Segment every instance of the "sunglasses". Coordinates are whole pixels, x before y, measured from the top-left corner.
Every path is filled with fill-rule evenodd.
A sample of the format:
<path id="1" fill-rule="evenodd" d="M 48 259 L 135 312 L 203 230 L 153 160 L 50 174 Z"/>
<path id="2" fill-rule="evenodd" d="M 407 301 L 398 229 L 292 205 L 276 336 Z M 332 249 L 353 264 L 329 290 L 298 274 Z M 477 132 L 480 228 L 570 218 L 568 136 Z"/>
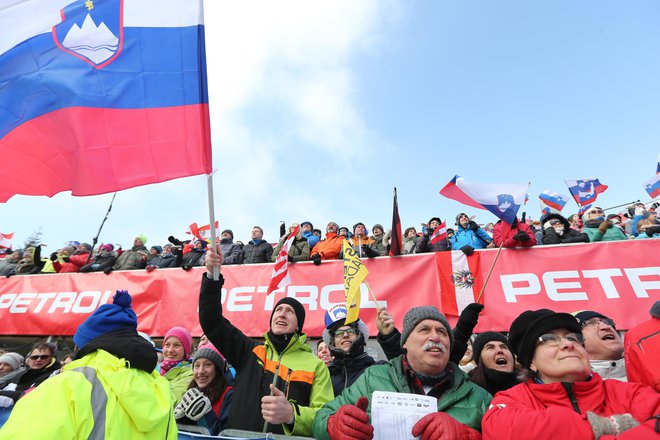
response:
<path id="1" fill-rule="evenodd" d="M 45 360 L 50 358 L 52 356 L 50 355 L 31 355 L 30 354 L 29 359 L 34 360 Z"/>

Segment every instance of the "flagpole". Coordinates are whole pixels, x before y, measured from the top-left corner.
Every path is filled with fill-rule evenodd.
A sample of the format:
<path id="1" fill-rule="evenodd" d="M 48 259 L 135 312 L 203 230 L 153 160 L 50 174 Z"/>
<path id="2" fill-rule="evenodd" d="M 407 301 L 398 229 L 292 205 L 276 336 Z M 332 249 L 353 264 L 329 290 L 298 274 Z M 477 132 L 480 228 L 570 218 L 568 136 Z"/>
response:
<path id="1" fill-rule="evenodd" d="M 632 204 L 639 203 L 640 203 L 640 199 L 638 199 L 638 200 L 622 204 L 606 208 L 602 209 L 605 211 L 621 207 L 626 207 Z M 653 201 L 652 199 L 651 201 Z"/>
<path id="2" fill-rule="evenodd" d="M 212 176 L 215 171 L 207 175 L 207 182 L 208 204 L 209 208 L 211 243 L 213 252 L 218 252 L 217 243 L 215 220 L 214 206 L 213 183 Z M 214 266 L 213 269 L 213 280 L 219 280 L 219 268 Z"/>
<path id="3" fill-rule="evenodd" d="M 497 260 L 498 260 L 500 254 L 504 243 L 503 239 L 502 242 L 499 247 L 496 255 L 492 263 L 486 278 L 483 284 L 480 292 L 476 301 L 476 303 L 480 303 L 480 301 L 484 292 L 493 270 Z"/>
<path id="4" fill-rule="evenodd" d="M 368 291 L 377 307 L 377 310 L 380 310 L 379 302 L 378 301 L 370 287 L 369 283 L 366 281 L 365 280 L 365 284 L 367 287 Z"/>
<path id="5" fill-rule="evenodd" d="M 98 237 L 99 237 L 104 224 L 108 218 L 110 212 L 113 205 L 114 200 L 116 196 L 117 192 L 115 192 L 112 198 L 105 216 L 103 220 L 95 237 L 93 237 L 92 246 L 92 248 L 89 253 L 86 261 L 85 264 L 88 264 L 92 256 L 94 248 L 96 245 L 98 241 Z"/>

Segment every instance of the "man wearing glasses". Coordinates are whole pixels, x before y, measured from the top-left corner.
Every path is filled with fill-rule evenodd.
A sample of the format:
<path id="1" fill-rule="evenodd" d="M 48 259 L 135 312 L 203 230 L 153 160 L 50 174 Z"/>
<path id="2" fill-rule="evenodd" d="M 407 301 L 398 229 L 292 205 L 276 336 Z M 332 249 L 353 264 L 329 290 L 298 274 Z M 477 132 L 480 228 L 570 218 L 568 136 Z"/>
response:
<path id="1" fill-rule="evenodd" d="M 617 331 L 613 320 L 595 311 L 582 311 L 573 313 L 582 328 L 585 344 L 585 348 L 588 353 L 592 370 L 596 372 L 604 379 L 616 379 L 622 381 L 627 381 L 624 356 L 623 357 L 624 347 L 623 342 Z"/>
<path id="2" fill-rule="evenodd" d="M 56 349 L 53 344 L 43 343 L 37 343 L 32 348 L 30 352 L 26 357 L 26 364 L 28 368 L 23 375 L 17 377 L 2 390 L 0 390 L 0 407 L 10 407 L 28 390 L 37 386 L 51 376 L 51 374 L 61 368 L 61 364 L 56 359 Z"/>
<path id="3" fill-rule="evenodd" d="M 545 245 L 583 242 L 588 243 L 589 239 L 588 235 L 572 228 L 568 220 L 558 213 L 549 213 L 540 220 L 543 228 L 543 232 L 542 243 Z"/>
<path id="4" fill-rule="evenodd" d="M 589 237 L 590 242 L 607 241 L 623 240 L 627 239 L 626 234 L 620 229 L 614 226 L 613 222 L 606 219 L 603 209 L 599 207 L 592 207 L 585 211 L 582 218 L 585 226 L 583 232 L 587 234 Z"/>

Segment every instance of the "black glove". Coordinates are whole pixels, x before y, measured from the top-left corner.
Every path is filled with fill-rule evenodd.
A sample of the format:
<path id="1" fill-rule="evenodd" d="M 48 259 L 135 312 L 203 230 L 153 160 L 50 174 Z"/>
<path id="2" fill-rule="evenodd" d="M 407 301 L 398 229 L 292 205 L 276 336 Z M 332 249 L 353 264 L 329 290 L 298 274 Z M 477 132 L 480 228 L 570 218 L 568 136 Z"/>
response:
<path id="1" fill-rule="evenodd" d="M 321 263 L 321 257 L 319 254 L 315 254 L 311 256 L 311 260 L 313 261 L 315 265 L 319 266 Z"/>
<path id="2" fill-rule="evenodd" d="M 655 233 L 660 233 L 660 225 L 655 226 L 647 227 L 645 231 L 648 237 L 652 237 Z"/>
<path id="3" fill-rule="evenodd" d="M 51 261 L 56 261 L 57 259 L 58 253 L 56 252 L 52 252 L 54 253 L 51 253 L 49 258 L 50 258 Z"/>
<path id="4" fill-rule="evenodd" d="M 182 242 L 174 237 L 173 236 L 169 236 L 168 239 L 169 242 L 177 246 L 181 246 L 182 244 Z"/>
<path id="5" fill-rule="evenodd" d="M 290 255 L 286 258 L 288 258 L 288 262 L 291 263 L 295 262 L 294 261 L 293 257 Z"/>
<path id="6" fill-rule="evenodd" d="M 280 226 L 280 237 L 286 235 L 286 230 L 285 223 L 281 223 Z"/>
<path id="7" fill-rule="evenodd" d="M 192 266 L 188 265 L 182 265 L 181 268 L 185 271 L 190 271 L 192 268 Z"/>
<path id="8" fill-rule="evenodd" d="M 108 267 L 103 270 L 103 272 L 107 275 L 109 275 L 113 270 L 113 268 L 112 267 Z"/>
<path id="9" fill-rule="evenodd" d="M 63 261 L 68 263 L 70 261 L 70 257 L 69 256 L 65 256 L 61 259 L 63 259 Z"/>
<path id="10" fill-rule="evenodd" d="M 468 225 L 469 229 L 471 229 L 473 231 L 477 231 L 479 229 L 479 225 L 475 222 L 474 221 L 470 221 Z"/>
<path id="11" fill-rule="evenodd" d="M 475 250 L 472 246 L 468 245 L 465 245 L 459 249 L 467 256 L 471 256 L 473 254 Z"/>
<path id="12" fill-rule="evenodd" d="M 424 235 L 429 236 L 429 237 L 432 236 L 433 232 L 434 232 L 435 228 L 426 228 L 426 231 Z"/>
<path id="13" fill-rule="evenodd" d="M 525 232 L 523 231 L 519 231 L 513 236 L 514 240 L 515 240 L 523 242 L 529 241 L 530 239 L 529 235 Z"/>

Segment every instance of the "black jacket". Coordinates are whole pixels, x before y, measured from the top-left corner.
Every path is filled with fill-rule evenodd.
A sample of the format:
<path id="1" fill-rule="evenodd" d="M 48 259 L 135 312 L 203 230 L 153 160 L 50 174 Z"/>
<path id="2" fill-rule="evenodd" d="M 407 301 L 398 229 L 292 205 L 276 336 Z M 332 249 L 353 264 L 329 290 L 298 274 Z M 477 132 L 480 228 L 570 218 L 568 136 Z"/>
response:
<path id="1" fill-rule="evenodd" d="M 544 245 L 570 243 L 589 242 L 589 238 L 587 234 L 571 229 L 568 220 L 559 214 L 555 213 L 551 213 L 543 217 L 540 221 L 542 226 L 548 221 L 552 219 L 560 220 L 564 226 L 564 233 L 560 237 L 556 232 L 553 227 L 544 228 L 542 240 Z"/>
<path id="2" fill-rule="evenodd" d="M 257 245 L 252 239 L 243 247 L 243 253 L 244 255 L 243 262 L 245 264 L 264 263 L 271 261 L 271 257 L 273 253 L 273 246 L 269 243 L 261 239 Z"/>
<path id="3" fill-rule="evenodd" d="M 335 396 L 339 396 L 344 389 L 352 385 L 363 372 L 369 367 L 377 363 L 374 359 L 365 352 L 356 356 L 342 357 L 336 357 L 328 367 L 330 373 Z"/>

